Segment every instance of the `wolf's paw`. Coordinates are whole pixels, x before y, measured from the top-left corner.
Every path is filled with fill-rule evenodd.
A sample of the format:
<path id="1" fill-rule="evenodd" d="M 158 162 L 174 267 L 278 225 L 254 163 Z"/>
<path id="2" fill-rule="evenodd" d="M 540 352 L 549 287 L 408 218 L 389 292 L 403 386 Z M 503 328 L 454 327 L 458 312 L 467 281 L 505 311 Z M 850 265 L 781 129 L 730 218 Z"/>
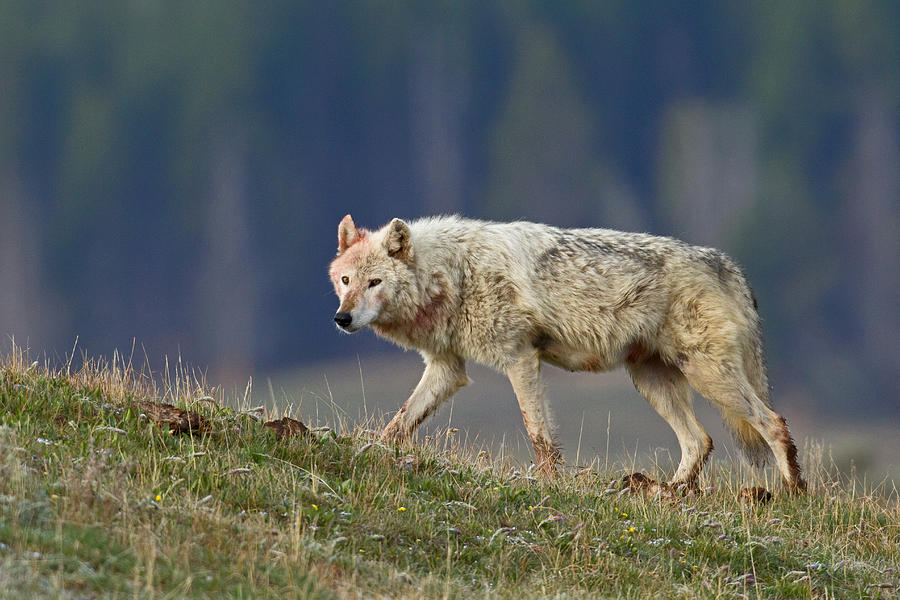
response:
<path id="1" fill-rule="evenodd" d="M 794 495 L 803 494 L 807 493 L 807 484 L 805 480 L 798 476 L 793 484 L 788 484 L 787 488 L 789 495 Z"/>
<path id="2" fill-rule="evenodd" d="M 677 492 L 685 496 L 691 496 L 699 494 L 703 491 L 698 484 L 696 479 L 689 481 L 673 481 L 669 484 L 673 491 Z"/>
<path id="3" fill-rule="evenodd" d="M 397 443 L 403 440 L 405 437 L 401 424 L 396 416 L 385 428 L 380 435 L 381 441 L 388 443 Z"/>
<path id="4" fill-rule="evenodd" d="M 748 487 L 740 490 L 737 498 L 743 503 L 749 505 L 761 505 L 770 502 L 773 498 L 771 493 L 763 487 Z"/>
<path id="5" fill-rule="evenodd" d="M 528 470 L 529 474 L 535 473 L 546 479 L 554 479 L 559 474 L 558 467 L 558 461 L 550 459 L 545 459 L 531 465 Z"/>

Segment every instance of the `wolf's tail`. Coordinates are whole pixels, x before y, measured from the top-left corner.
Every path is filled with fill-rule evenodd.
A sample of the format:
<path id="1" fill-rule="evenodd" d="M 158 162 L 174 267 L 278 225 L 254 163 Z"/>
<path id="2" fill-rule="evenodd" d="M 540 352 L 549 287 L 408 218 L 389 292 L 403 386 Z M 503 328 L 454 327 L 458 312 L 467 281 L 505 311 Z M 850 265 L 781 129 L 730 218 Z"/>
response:
<path id="1" fill-rule="evenodd" d="M 741 357 L 747 381 L 755 394 L 768 408 L 772 407 L 771 398 L 763 347 L 760 318 L 757 309 L 756 297 L 744 279 L 742 293 L 743 297 L 742 307 L 747 326 L 746 337 L 741 349 Z M 745 457 L 754 465 L 761 466 L 765 464 L 771 455 L 771 449 L 763 437 L 752 425 L 742 418 L 723 411 L 723 421 L 732 434 Z"/>

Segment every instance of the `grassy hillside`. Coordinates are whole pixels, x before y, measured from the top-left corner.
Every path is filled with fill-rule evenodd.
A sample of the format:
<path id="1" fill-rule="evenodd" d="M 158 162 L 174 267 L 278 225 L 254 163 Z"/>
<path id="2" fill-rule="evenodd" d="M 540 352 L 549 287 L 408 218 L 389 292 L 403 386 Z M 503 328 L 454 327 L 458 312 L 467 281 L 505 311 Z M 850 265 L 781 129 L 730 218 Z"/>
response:
<path id="1" fill-rule="evenodd" d="M 180 372 L 159 385 L 122 364 L 93 364 L 77 373 L 47 369 L 16 354 L 3 360 L 0 377 L 0 597 L 467 598 L 593 598 L 600 597 L 763 598 L 884 598 L 896 594 L 900 581 L 900 515 L 896 489 L 866 489 L 856 482 L 832 479 L 815 456 L 806 458 L 812 494 L 791 498 L 774 489 L 774 501 L 757 506 L 740 502 L 730 466 L 711 465 L 697 493 L 644 495 L 608 486 L 625 472 L 570 471 L 551 481 L 530 478 L 528 469 L 460 445 L 452 431 L 434 437 L 424 446 L 387 447 L 372 439 L 363 424 L 342 435 L 323 428 L 282 440 L 261 425 L 258 411 L 224 408 L 221 395 Z M 147 417 L 147 400 L 169 402 L 204 416 L 203 431 L 174 434 Z"/>

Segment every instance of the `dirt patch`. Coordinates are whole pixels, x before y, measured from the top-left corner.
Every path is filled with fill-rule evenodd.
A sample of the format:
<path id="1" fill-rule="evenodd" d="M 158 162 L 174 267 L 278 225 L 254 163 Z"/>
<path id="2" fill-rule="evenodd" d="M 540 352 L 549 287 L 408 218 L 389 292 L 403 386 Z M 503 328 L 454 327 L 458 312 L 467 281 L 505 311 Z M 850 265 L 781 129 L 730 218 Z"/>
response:
<path id="1" fill-rule="evenodd" d="M 623 477 L 620 483 L 621 488 L 628 488 L 633 492 L 637 492 L 648 491 L 656 482 L 642 473 L 637 472 Z"/>
<path id="2" fill-rule="evenodd" d="M 281 418 L 283 419 L 266 422 L 263 426 L 272 430 L 275 434 L 278 440 L 283 440 L 298 435 L 304 436 L 309 434 L 309 428 L 300 421 L 287 417 Z"/>
<path id="3" fill-rule="evenodd" d="M 655 497 L 660 500 L 669 499 L 673 499 L 675 496 L 673 488 L 669 484 L 662 482 L 658 482 L 639 472 L 624 476 L 620 482 L 620 487 L 623 491 L 627 490 L 632 493 Z"/>
<path id="4" fill-rule="evenodd" d="M 134 404 L 135 408 L 140 412 L 141 416 L 146 417 L 160 427 L 167 425 L 171 434 L 194 433 L 202 434 L 209 433 L 210 427 L 208 420 L 199 414 L 175 407 L 173 405 L 148 401 L 139 401 Z"/>

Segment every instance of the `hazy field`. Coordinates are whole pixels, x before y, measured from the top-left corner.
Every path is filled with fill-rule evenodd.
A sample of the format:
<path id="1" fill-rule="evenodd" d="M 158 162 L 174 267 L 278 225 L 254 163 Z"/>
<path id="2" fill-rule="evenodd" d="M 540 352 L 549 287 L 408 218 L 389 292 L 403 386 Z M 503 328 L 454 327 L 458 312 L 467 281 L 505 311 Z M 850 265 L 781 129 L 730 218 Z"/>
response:
<path id="1" fill-rule="evenodd" d="M 569 373 L 545 364 L 544 374 L 568 464 L 598 464 L 650 468 L 657 464 L 671 475 L 680 457 L 675 434 L 636 391 L 624 370 L 601 374 Z M 254 381 L 253 401 L 296 411 L 301 417 L 353 425 L 368 416 L 387 419 L 401 406 L 420 377 L 423 365 L 417 353 L 392 351 L 384 355 L 351 358 L 345 361 L 313 364 Z M 786 417 L 803 456 L 809 448 L 824 448 L 825 459 L 849 474 L 854 467 L 858 476 L 877 482 L 889 477 L 900 480 L 900 423 L 891 421 L 871 422 L 827 419 L 817 413 L 813 401 L 798 394 L 791 395 L 773 392 L 776 409 Z M 530 448 L 514 394 L 506 378 L 489 369 L 469 363 L 468 371 L 473 383 L 461 391 L 423 426 L 426 432 L 454 426 L 468 444 L 486 446 L 496 456 L 511 455 L 525 461 L 530 459 Z M 715 441 L 714 459 L 735 459 L 732 442 L 717 412 L 704 398 L 694 394 L 696 414 Z"/>

